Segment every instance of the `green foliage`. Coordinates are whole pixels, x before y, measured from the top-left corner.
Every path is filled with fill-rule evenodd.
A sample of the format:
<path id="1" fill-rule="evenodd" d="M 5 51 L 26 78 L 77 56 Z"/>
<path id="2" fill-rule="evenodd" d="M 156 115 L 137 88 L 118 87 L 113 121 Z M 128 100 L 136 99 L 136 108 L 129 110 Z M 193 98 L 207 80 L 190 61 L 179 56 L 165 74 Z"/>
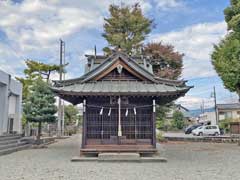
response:
<path id="1" fill-rule="evenodd" d="M 120 46 L 124 51 L 128 53 L 132 53 L 134 51 L 138 51 L 141 46 L 147 35 L 151 32 L 151 28 L 152 24 L 153 21 L 145 17 L 144 16 L 141 9 L 139 4 L 136 4 L 132 6 L 123 5 L 122 7 L 115 5 L 110 5 L 109 10 L 110 14 L 110 18 L 105 18 L 104 31 L 103 36 L 108 42 L 110 46 L 114 48 L 118 48 Z M 111 50 L 107 47 L 103 49 L 105 52 L 109 52 Z"/>
<path id="2" fill-rule="evenodd" d="M 23 101 L 27 98 L 30 92 L 30 88 L 34 81 L 31 77 L 27 78 L 24 78 L 16 77 L 17 80 L 22 83 L 23 87 L 22 95 L 23 99 Z"/>
<path id="3" fill-rule="evenodd" d="M 174 127 L 176 127 L 178 129 L 183 129 L 184 125 L 185 125 L 184 121 L 184 117 L 182 112 L 180 111 L 175 111 L 173 114 L 173 122 L 172 122 Z"/>
<path id="4" fill-rule="evenodd" d="M 68 106 L 64 106 L 64 117 L 66 125 L 72 124 L 77 122 L 75 121 L 80 118 L 78 116 L 79 111 L 78 110 L 75 106 L 71 105 L 66 105 Z"/>
<path id="5" fill-rule="evenodd" d="M 37 78 L 41 77 L 42 78 L 47 80 L 48 83 L 50 76 L 52 72 L 60 72 L 61 70 L 61 69 L 60 65 L 54 65 L 56 64 L 51 65 L 39 62 L 32 60 L 26 60 L 25 62 L 27 66 L 28 67 L 24 70 L 24 74 L 28 76 L 28 77 Z"/>
<path id="6" fill-rule="evenodd" d="M 240 58 L 239 60 L 240 54 L 240 33 L 230 33 L 224 40 L 219 43 L 219 45 L 214 46 L 214 51 L 212 54 L 212 62 L 218 74 L 221 78 L 223 81 L 226 88 L 233 92 L 237 92 L 239 96 L 240 94 Z"/>
<path id="7" fill-rule="evenodd" d="M 159 129 L 164 130 L 165 128 L 166 114 L 169 110 L 169 107 L 167 106 L 157 106 L 156 111 L 156 128 Z"/>
<path id="8" fill-rule="evenodd" d="M 161 142 L 165 142 L 166 140 L 164 137 L 162 132 L 160 130 L 158 133 L 157 131 L 157 136 L 156 137 L 157 141 Z"/>
<path id="9" fill-rule="evenodd" d="M 174 80 L 178 79 L 182 71 L 183 62 L 182 61 L 184 54 L 180 54 L 180 53 L 175 51 L 173 46 L 171 45 L 165 45 L 160 42 L 161 43 L 149 43 L 145 46 L 144 47 L 143 52 L 144 50 L 144 55 L 152 57 L 151 58 L 151 63 L 153 67 L 153 71 L 156 76 L 163 78 L 174 79 Z"/>
<path id="10" fill-rule="evenodd" d="M 225 18 L 226 23 L 227 21 L 228 29 L 231 30 L 240 32 L 240 1 L 238 0 L 231 0 L 231 5 L 224 10 Z"/>
<path id="11" fill-rule="evenodd" d="M 31 88 L 31 92 L 24 103 L 23 109 L 27 121 L 32 122 L 55 122 L 56 118 L 54 114 L 58 111 L 55 105 L 55 100 L 54 95 L 46 83 L 40 79 L 37 79 Z"/>
<path id="12" fill-rule="evenodd" d="M 231 0 L 231 3 L 229 7 L 228 7 L 224 10 L 225 18 L 226 21 L 228 26 L 228 30 L 230 30 L 230 32 L 219 44 L 214 46 L 214 51 L 212 54 L 212 63 L 214 66 L 216 71 L 223 81 L 226 88 L 233 92 L 237 92 L 240 98 L 240 42 L 240 1 L 238 0 Z"/>
<path id="13" fill-rule="evenodd" d="M 16 77 L 16 79 L 20 81 L 22 83 L 23 87 L 23 100 L 25 100 L 28 96 L 30 92 L 30 89 L 33 83 L 36 79 L 44 79 L 48 82 L 49 82 L 51 73 L 55 72 L 59 72 L 61 69 L 62 68 L 58 65 L 53 64 L 53 65 L 46 64 L 32 60 L 27 60 L 25 61 L 27 68 L 24 70 L 25 78 Z M 68 64 L 66 64 L 62 67 L 64 67 Z"/>
<path id="14" fill-rule="evenodd" d="M 151 57 L 151 63 L 153 67 L 154 74 L 159 77 L 163 78 L 174 79 L 178 79 L 182 71 L 182 59 L 184 55 L 175 51 L 173 45 L 165 45 L 161 43 L 149 43 L 143 47 L 143 42 L 151 31 L 154 21 L 144 16 L 140 7 L 138 3 L 132 6 L 123 5 L 125 6 L 110 5 L 109 10 L 110 14 L 110 18 L 105 18 L 104 31 L 103 36 L 108 42 L 110 47 L 106 47 L 103 49 L 106 54 L 111 54 L 111 48 L 117 48 L 120 46 L 126 53 L 131 54 L 142 54 Z"/>
<path id="15" fill-rule="evenodd" d="M 219 128 L 224 129 L 225 134 L 226 133 L 230 132 L 230 125 L 231 119 L 223 119 L 225 120 L 221 120 L 219 123 Z"/>

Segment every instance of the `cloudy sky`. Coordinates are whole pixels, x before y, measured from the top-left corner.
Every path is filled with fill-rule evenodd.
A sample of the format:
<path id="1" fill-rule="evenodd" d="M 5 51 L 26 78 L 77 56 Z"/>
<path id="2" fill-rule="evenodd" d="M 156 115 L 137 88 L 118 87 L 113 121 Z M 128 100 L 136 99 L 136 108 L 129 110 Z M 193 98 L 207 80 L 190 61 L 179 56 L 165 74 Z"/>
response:
<path id="1" fill-rule="evenodd" d="M 15 76 L 23 76 L 22 72 L 25 67 L 24 60 L 31 59 L 49 63 L 59 63 L 59 38 L 63 39 L 66 44 L 66 61 L 70 63 L 67 70 L 67 78 L 71 78 L 78 77 L 83 74 L 85 61 L 84 54 L 89 53 L 93 53 L 93 48 L 96 44 L 98 53 L 102 54 L 101 49 L 108 44 L 102 37 L 104 18 L 108 16 L 108 7 L 110 3 L 119 4 L 122 2 L 128 4 L 139 2 L 146 16 L 153 19 L 156 25 L 146 41 L 147 42 L 162 42 L 174 45 L 177 50 L 185 54 L 183 74 L 181 78 L 188 80 L 188 84 L 196 86 L 184 98 L 180 98 L 178 102 L 191 109 L 199 108 L 203 101 L 206 107 L 213 106 L 213 100 L 210 96 L 212 92 L 213 86 L 216 86 L 218 103 L 232 102 L 236 101 L 236 94 L 232 93 L 225 89 L 213 68 L 211 64 L 210 57 L 214 44 L 219 42 L 227 32 L 224 20 L 223 11 L 229 4 L 229 0 L 127 0 L 57 0 L 18 0 L 12 1 L 0 0 L 0 69 Z"/>

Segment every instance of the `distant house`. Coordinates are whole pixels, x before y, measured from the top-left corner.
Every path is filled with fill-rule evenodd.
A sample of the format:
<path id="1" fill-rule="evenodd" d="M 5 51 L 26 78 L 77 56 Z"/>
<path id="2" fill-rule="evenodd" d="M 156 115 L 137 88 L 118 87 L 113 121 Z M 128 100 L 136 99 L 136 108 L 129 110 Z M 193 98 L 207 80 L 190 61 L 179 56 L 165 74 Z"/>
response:
<path id="1" fill-rule="evenodd" d="M 22 109 L 21 111 L 22 95 L 22 84 L 12 79 L 10 75 L 0 70 L 0 135 L 5 134 L 17 133 L 21 133 L 22 128 L 21 119 L 21 115 Z"/>
<path id="2" fill-rule="evenodd" d="M 169 121 L 173 119 L 173 115 L 175 111 L 179 111 L 182 112 L 183 115 L 185 120 L 186 120 L 190 121 L 191 117 L 191 115 L 188 109 L 179 104 L 174 104 L 171 108 L 171 110 L 167 113 L 166 114 L 167 121 L 168 119 Z"/>
<path id="3" fill-rule="evenodd" d="M 240 122 L 240 103 L 233 103 L 231 104 L 217 104 L 217 116 L 218 122 L 222 122 L 220 121 L 227 119 L 234 121 L 239 120 Z M 213 109 L 209 112 L 210 111 L 202 113 L 201 113 L 198 118 L 198 123 L 208 124 L 217 124 L 216 115 L 215 109 Z"/>
<path id="4" fill-rule="evenodd" d="M 216 114 L 214 110 L 210 112 L 205 112 L 200 114 L 198 118 L 198 123 L 205 124 L 217 125 L 216 124 Z"/>
<path id="5" fill-rule="evenodd" d="M 217 104 L 217 108 L 218 118 L 219 121 L 226 119 L 228 119 L 240 121 L 240 103 L 233 103 L 231 104 Z"/>

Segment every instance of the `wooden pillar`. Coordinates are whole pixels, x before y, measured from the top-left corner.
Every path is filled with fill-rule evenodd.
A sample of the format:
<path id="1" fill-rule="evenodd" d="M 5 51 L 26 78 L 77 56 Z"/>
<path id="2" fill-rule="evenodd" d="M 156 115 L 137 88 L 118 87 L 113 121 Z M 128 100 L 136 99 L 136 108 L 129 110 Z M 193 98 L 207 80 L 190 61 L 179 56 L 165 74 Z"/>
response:
<path id="1" fill-rule="evenodd" d="M 152 124 L 152 136 L 153 134 L 152 140 L 152 144 L 156 149 L 156 103 L 154 98 L 153 100 L 153 109 Z"/>
<path id="2" fill-rule="evenodd" d="M 86 136 L 87 126 L 86 128 L 87 123 L 86 108 L 86 101 L 84 98 L 83 103 L 83 121 L 82 125 L 83 123 L 82 130 L 82 148 L 84 148 L 86 144 Z"/>
<path id="3" fill-rule="evenodd" d="M 121 122 L 121 99 L 119 95 L 118 104 L 118 113 L 119 111 L 118 115 L 119 113 L 118 120 L 118 137 L 122 136 Z"/>

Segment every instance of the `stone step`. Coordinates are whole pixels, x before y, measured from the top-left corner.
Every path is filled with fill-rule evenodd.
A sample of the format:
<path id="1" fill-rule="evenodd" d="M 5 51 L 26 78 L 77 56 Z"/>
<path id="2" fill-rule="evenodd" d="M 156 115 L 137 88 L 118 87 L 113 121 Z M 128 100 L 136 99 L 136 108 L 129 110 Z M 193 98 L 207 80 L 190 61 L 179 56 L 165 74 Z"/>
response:
<path id="1" fill-rule="evenodd" d="M 6 145 L 0 145 L 0 150 L 2 150 L 15 147 L 20 146 L 27 144 L 26 142 L 18 142 L 20 143 L 16 142 L 18 143 L 4 144 Z"/>
<path id="2" fill-rule="evenodd" d="M 19 146 L 6 149 L 0 150 L 0 156 L 3 155 L 9 154 L 15 152 L 26 149 L 30 148 L 32 146 L 30 144 L 27 144 Z"/>
<path id="3" fill-rule="evenodd" d="M 0 136 L 0 142 L 8 140 L 16 140 L 21 138 L 21 135 L 7 135 L 5 136 Z"/>
<path id="4" fill-rule="evenodd" d="M 140 154 L 138 153 L 99 153 L 98 156 L 98 161 L 140 161 L 141 157 L 140 159 Z"/>
<path id="5" fill-rule="evenodd" d="M 163 157 L 155 156 L 148 157 L 130 158 L 115 158 L 117 157 L 111 158 L 104 158 L 104 160 L 100 158 L 100 159 L 97 157 L 92 157 L 80 156 L 76 156 L 71 159 L 72 162 L 118 162 L 125 162 L 142 163 L 166 163 L 167 161 L 167 159 Z M 124 155 L 124 157 L 128 157 L 126 156 Z"/>
<path id="6" fill-rule="evenodd" d="M 18 143 L 20 139 L 16 139 L 10 140 L 12 139 L 8 140 L 9 139 L 2 141 L 0 141 L 0 146 L 3 145 L 13 144 Z"/>

